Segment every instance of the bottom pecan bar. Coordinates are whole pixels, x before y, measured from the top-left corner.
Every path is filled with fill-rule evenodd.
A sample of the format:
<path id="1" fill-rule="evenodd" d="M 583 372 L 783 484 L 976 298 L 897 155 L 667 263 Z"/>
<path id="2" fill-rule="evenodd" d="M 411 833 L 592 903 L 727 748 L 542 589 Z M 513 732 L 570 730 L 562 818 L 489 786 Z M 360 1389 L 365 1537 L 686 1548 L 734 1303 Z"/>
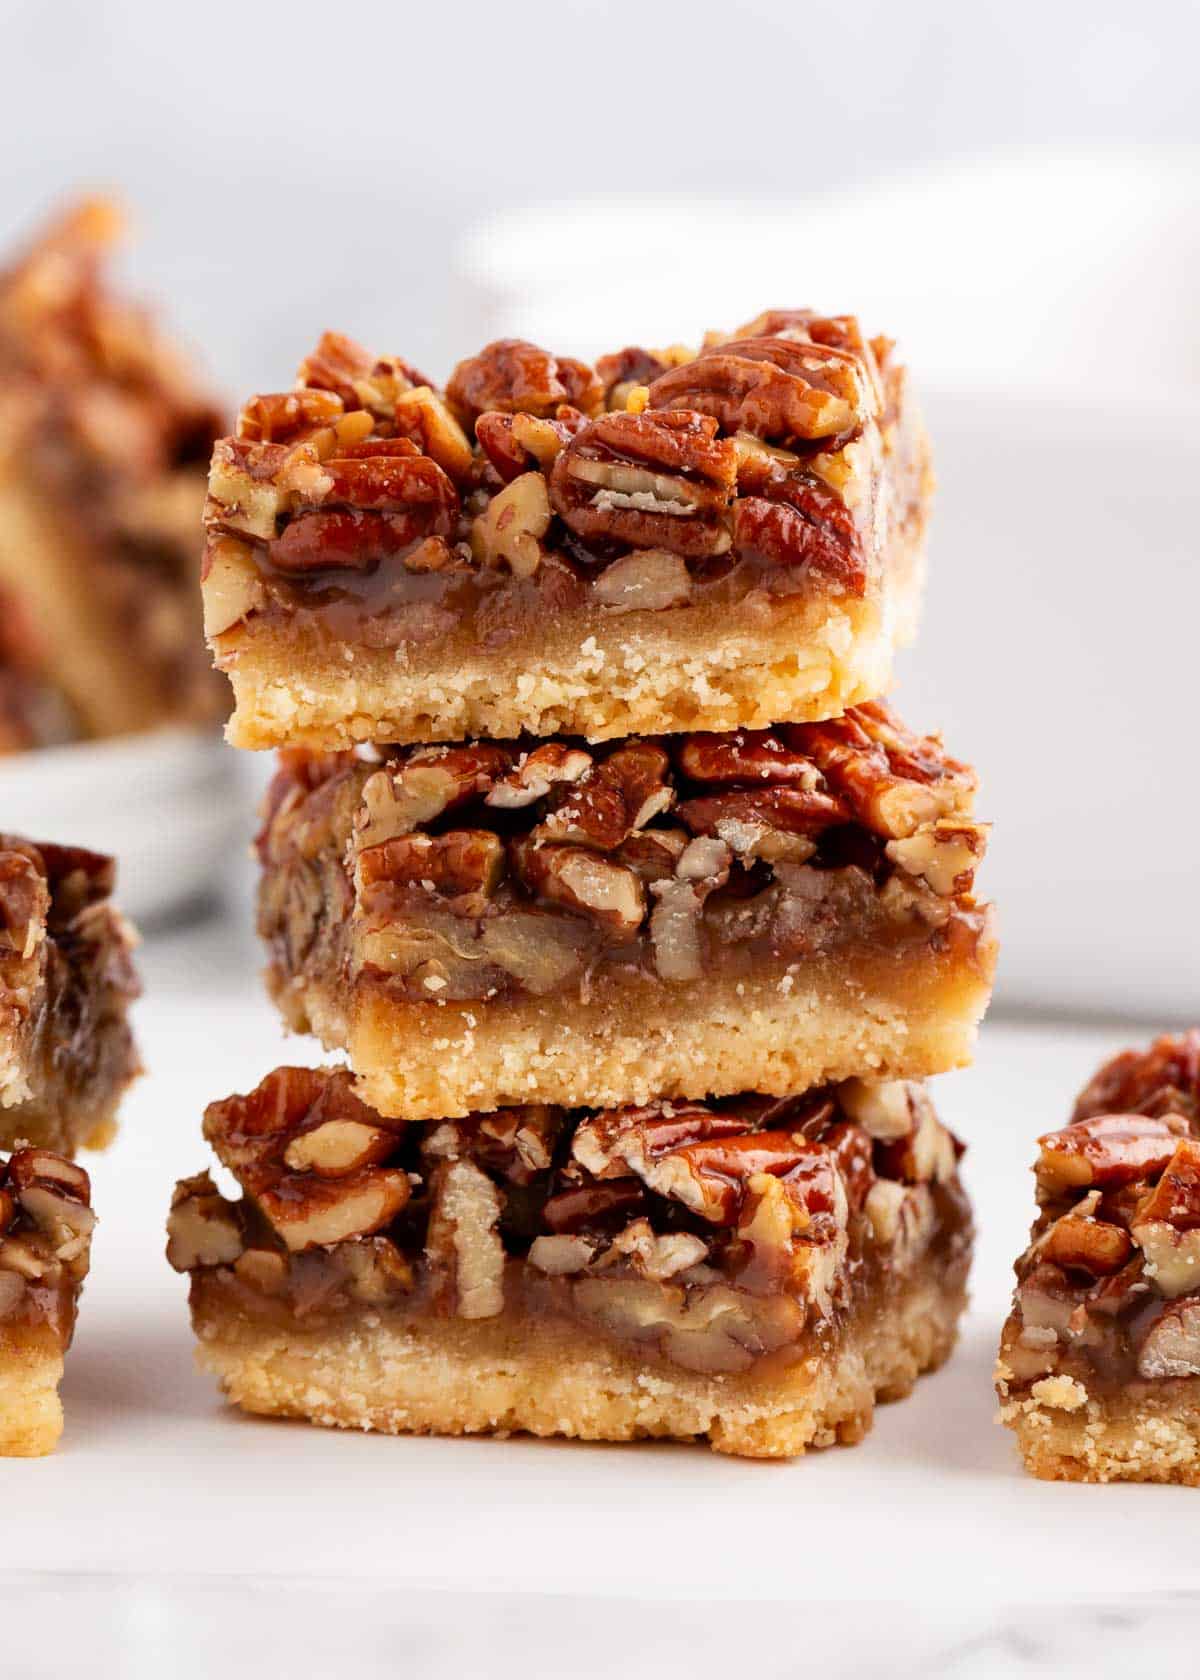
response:
<path id="1" fill-rule="evenodd" d="M 100 1147 L 112 1137 L 119 1100 L 140 1067 L 127 1018 L 128 1007 L 140 990 L 131 957 L 134 935 L 110 899 L 116 870 L 111 859 L 79 848 L 39 844 L 0 834 L 0 1145 L 30 1142 L 71 1153 L 81 1146 Z"/>
<path id="2" fill-rule="evenodd" d="M 960 1150 L 919 1084 L 844 1084 L 781 1100 L 752 1095 L 706 1104 L 679 1102 L 603 1111 L 527 1106 L 426 1125 L 382 1118 L 358 1099 L 347 1072 L 280 1068 L 250 1094 L 211 1105 L 204 1133 L 244 1191 L 236 1203 L 220 1196 L 206 1173 L 178 1184 L 169 1221 L 168 1260 L 191 1277 L 191 1307 L 202 1363 L 246 1410 L 348 1427 L 451 1434 L 514 1431 L 610 1440 L 706 1437 L 717 1451 L 780 1458 L 866 1434 L 876 1400 L 900 1397 L 950 1353 L 965 1298 L 972 1220 L 957 1168 Z"/>
<path id="3" fill-rule="evenodd" d="M 53 1450 L 63 1429 L 63 1413 L 58 1393 L 65 1353 L 72 1339 L 78 1301 L 89 1266 L 91 1236 L 95 1221 L 90 1205 L 90 1182 L 84 1169 L 46 1150 L 22 1147 L 0 1164 L 0 1456 L 39 1457 Z"/>
<path id="4" fill-rule="evenodd" d="M 1018 1285 L 1002 1338 L 997 1378 L 1002 1420 L 1015 1431 L 1028 1470 L 1045 1479 L 1104 1482 L 1126 1480 L 1200 1484 L 1200 1030 L 1178 1038 L 1161 1037 L 1146 1052 L 1126 1051 L 1105 1065 L 1079 1095 L 1070 1125 L 1041 1139 L 1036 1171 L 1039 1211 L 1028 1248 L 1016 1265 Z"/>

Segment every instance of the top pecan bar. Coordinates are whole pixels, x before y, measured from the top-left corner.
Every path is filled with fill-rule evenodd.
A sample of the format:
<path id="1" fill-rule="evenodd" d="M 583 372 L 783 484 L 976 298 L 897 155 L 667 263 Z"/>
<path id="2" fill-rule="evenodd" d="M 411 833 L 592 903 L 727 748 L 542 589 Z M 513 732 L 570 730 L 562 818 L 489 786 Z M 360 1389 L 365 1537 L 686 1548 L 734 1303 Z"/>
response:
<path id="1" fill-rule="evenodd" d="M 0 637 L 0 751 L 146 728 L 155 722 L 212 721 L 223 712 L 223 685 L 207 666 L 195 587 L 198 530 L 204 498 L 203 466 L 224 423 L 176 352 L 143 309 L 131 304 L 109 284 L 103 271 L 120 219 L 106 203 L 84 203 L 50 227 L 0 277 L 0 581 L 4 619 Z"/>
<path id="2" fill-rule="evenodd" d="M 84 849 L 42 844 L 0 834 L 0 1144 L 31 1142 L 70 1154 L 81 1145 L 97 1148 L 109 1140 L 120 1096 L 140 1069 L 126 1013 L 140 989 L 131 958 L 134 933 L 110 901 L 116 871 L 112 860 Z"/>
<path id="3" fill-rule="evenodd" d="M 347 339 L 327 333 L 290 392 L 254 398 L 241 412 L 236 435 L 217 443 L 210 477 L 203 587 L 209 640 L 238 697 L 231 735 L 238 745 L 346 745 L 570 733 L 590 738 L 824 719 L 885 688 L 894 644 L 912 631 L 920 588 L 922 541 L 931 483 L 925 440 L 889 340 L 864 338 L 854 318 L 776 310 L 696 351 L 627 349 L 592 366 L 508 339 L 459 364 L 443 392 L 403 360 L 375 357 Z"/>

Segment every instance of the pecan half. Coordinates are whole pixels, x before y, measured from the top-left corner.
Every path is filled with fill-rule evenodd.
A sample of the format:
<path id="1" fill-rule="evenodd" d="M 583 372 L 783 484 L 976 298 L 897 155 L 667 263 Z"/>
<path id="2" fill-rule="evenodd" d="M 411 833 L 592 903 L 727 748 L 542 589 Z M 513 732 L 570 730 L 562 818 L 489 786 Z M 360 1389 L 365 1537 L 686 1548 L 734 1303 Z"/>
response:
<path id="1" fill-rule="evenodd" d="M 364 888 L 385 881 L 400 887 L 414 887 L 453 900 L 465 895 L 491 897 L 504 871 L 505 855 L 502 839 L 490 830 L 460 829 L 438 837 L 423 833 L 403 835 L 361 851 L 358 858 L 358 880 Z"/>
<path id="2" fill-rule="evenodd" d="M 782 443 L 833 437 L 855 431 L 872 414 L 876 400 L 870 376 L 857 357 L 836 346 L 770 336 L 734 340 L 704 349 L 695 360 L 659 376 L 650 386 L 650 409 L 686 409 L 712 415 L 727 433 L 743 429 L 760 438 Z"/>
<path id="3" fill-rule="evenodd" d="M 232 1170 L 289 1250 L 297 1252 L 377 1231 L 392 1220 L 411 1198 L 408 1173 L 372 1163 L 383 1157 L 385 1141 L 394 1148 L 404 1130 L 404 1122 L 384 1122 L 355 1095 L 348 1072 L 294 1068 L 275 1069 L 249 1096 L 235 1096 L 210 1105 L 204 1116 L 204 1134 L 225 1166 Z M 368 1164 L 350 1163 L 355 1152 Z"/>
<path id="4" fill-rule="evenodd" d="M 716 423 L 697 414 L 605 414 L 584 427 L 559 454 L 550 476 L 551 502 L 569 528 L 585 541 L 606 539 L 699 559 L 723 553 L 730 547 L 729 512 L 736 482 L 736 453 L 729 442 L 716 438 Z"/>
<path id="5" fill-rule="evenodd" d="M 1171 1160 L 1186 1124 L 1179 1118 L 1112 1114 L 1081 1120 L 1039 1139 L 1040 1152 L 1035 1171 L 1040 1193 L 1048 1198 L 1095 1186 L 1108 1190 L 1161 1172 Z"/>
<path id="6" fill-rule="evenodd" d="M 561 408 L 554 419 L 518 412 L 514 414 L 491 412 L 481 414 L 475 424 L 475 435 L 488 461 L 505 483 L 532 469 L 549 472 L 562 449 L 585 422 L 582 414 L 571 408 Z"/>
<path id="7" fill-rule="evenodd" d="M 320 570 L 372 571 L 386 560 L 400 558 L 428 538 L 452 538 L 457 528 L 460 500 L 452 482 L 436 461 L 414 452 L 404 439 L 362 443 L 322 463 L 320 474 L 296 502 L 297 510 L 280 535 L 267 542 L 267 557 L 275 569 L 286 574 L 303 574 Z"/>
<path id="8" fill-rule="evenodd" d="M 446 388 L 447 403 L 462 425 L 470 431 L 481 414 L 490 411 L 509 413 L 521 411 L 540 417 L 553 417 L 560 405 L 568 404 L 589 415 L 598 412 L 603 399 L 603 389 L 593 370 L 581 361 L 557 357 L 535 345 L 519 339 L 502 339 L 489 344 L 477 355 L 458 363 Z"/>

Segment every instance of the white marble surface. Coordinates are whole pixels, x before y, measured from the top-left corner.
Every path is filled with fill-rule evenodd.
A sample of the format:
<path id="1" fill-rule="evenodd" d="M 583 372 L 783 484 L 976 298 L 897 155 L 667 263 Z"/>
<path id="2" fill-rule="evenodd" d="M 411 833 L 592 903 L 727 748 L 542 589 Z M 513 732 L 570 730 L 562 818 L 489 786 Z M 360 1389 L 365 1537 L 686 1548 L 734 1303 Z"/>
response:
<path id="1" fill-rule="evenodd" d="M 760 1674 L 1109 1674 L 1164 1653 L 1155 1676 L 1196 1671 L 1170 1665 L 1200 1629 L 1195 1588 L 1200 1500 L 1188 1489 L 1047 1487 L 1022 1476 L 1008 1435 L 996 1426 L 989 1374 L 1012 1264 L 1031 1215 L 1031 1137 L 1062 1116 L 1069 1097 L 1100 1055 L 1128 1040 L 1128 1028 L 997 1022 L 985 1029 L 977 1068 L 939 1081 L 942 1112 L 969 1142 L 968 1173 L 981 1227 L 972 1309 L 955 1359 L 903 1404 L 884 1409 L 865 1444 L 784 1466 L 729 1461 L 695 1448 L 373 1438 L 245 1419 L 221 1406 L 209 1382 L 192 1369 L 184 1284 L 162 1260 L 163 1220 L 173 1179 L 206 1161 L 197 1123 L 205 1100 L 251 1084 L 276 1060 L 311 1057 L 302 1041 L 285 1042 L 254 980 L 255 951 L 233 924 L 174 937 L 145 951 L 148 991 L 139 1022 L 149 1073 L 133 1095 L 117 1148 L 91 1164 L 100 1219 L 94 1267 L 64 1388 L 69 1424 L 59 1453 L 48 1462 L 0 1462 L 0 1608 L 13 1675 L 64 1674 L 63 1646 L 122 1676 L 215 1672 L 334 1673 L 351 1652 L 358 1673 L 565 1674 L 726 1673 L 749 1660 Z"/>

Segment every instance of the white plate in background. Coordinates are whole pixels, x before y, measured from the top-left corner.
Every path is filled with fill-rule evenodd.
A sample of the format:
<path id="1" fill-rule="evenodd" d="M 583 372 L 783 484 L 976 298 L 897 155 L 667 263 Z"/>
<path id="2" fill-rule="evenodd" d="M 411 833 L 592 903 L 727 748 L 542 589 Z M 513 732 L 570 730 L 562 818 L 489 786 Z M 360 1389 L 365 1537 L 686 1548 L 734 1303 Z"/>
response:
<path id="1" fill-rule="evenodd" d="M 1199 891 L 1189 838 L 1200 816 L 1196 627 L 1200 622 L 1200 332 L 1192 279 L 1200 253 L 1200 153 L 1184 148 L 1145 148 L 1084 157 L 1043 151 L 956 162 L 875 185 L 787 203 L 629 198 L 536 207 L 492 218 L 472 232 L 459 253 L 468 349 L 481 335 L 525 334 L 569 353 L 683 339 L 709 325 L 734 326 L 764 307 L 800 304 L 859 312 L 869 329 L 896 335 L 927 410 L 939 476 L 931 574 L 921 639 L 900 665 L 899 701 L 915 726 L 944 726 L 950 749 L 978 765 L 984 784 L 979 808 L 997 824 L 981 886 L 999 902 L 1003 953 L 998 1000 L 1023 1007 L 1118 1012 L 1148 1019 L 1200 1017 Z"/>
<path id="2" fill-rule="evenodd" d="M 253 819 L 233 753 L 213 731 L 169 729 L 109 740 L 75 744 L 0 758 L 0 829 L 33 839 L 86 846 L 118 859 L 117 903 L 137 923 L 154 925 L 230 884 L 230 877 L 240 873 Z"/>

